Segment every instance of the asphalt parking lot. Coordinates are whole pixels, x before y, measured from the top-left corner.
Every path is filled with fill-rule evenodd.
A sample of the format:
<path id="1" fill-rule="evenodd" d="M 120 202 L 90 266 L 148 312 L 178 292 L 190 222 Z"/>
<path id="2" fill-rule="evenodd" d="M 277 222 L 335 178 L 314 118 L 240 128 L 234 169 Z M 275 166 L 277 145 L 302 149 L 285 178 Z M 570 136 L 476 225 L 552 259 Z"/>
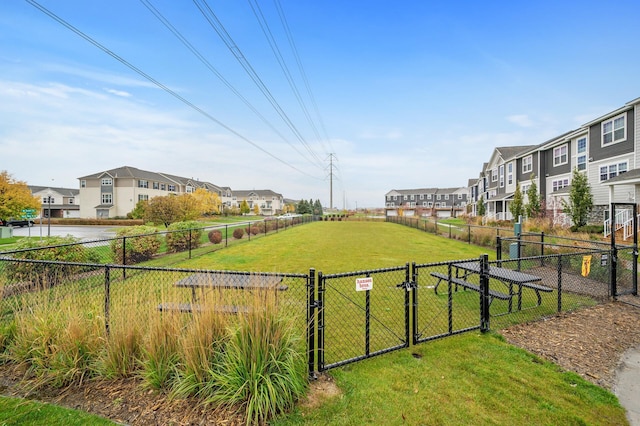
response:
<path id="1" fill-rule="evenodd" d="M 41 223 L 37 222 L 33 227 L 13 227 L 13 236 L 27 236 L 36 237 L 40 236 L 45 237 L 49 235 L 54 236 L 65 236 L 70 235 L 85 241 L 113 238 L 115 235 L 115 230 L 119 227 L 109 226 L 95 226 L 91 225 L 83 226 L 74 226 L 52 225 L 48 226 L 46 222 Z"/>

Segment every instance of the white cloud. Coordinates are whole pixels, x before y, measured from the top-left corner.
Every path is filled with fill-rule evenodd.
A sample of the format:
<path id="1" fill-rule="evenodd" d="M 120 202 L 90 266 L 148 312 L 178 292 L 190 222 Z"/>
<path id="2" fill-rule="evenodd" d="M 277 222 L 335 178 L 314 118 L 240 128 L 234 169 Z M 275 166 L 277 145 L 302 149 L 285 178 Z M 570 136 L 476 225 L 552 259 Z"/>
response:
<path id="1" fill-rule="evenodd" d="M 532 127 L 534 124 L 532 120 L 528 115 L 523 114 L 520 114 L 516 115 L 512 115 L 507 117 L 508 121 L 522 127 Z"/>
<path id="2" fill-rule="evenodd" d="M 123 91 L 112 89 L 105 89 L 106 92 L 117 96 L 124 97 L 131 97 L 132 95 L 130 93 Z"/>

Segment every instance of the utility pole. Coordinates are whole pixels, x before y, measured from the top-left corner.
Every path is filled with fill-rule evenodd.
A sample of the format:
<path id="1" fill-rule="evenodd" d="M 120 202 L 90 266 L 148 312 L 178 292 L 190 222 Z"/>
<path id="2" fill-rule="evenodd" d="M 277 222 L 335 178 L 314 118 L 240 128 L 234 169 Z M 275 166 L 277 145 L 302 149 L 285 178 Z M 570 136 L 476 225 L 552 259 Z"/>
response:
<path id="1" fill-rule="evenodd" d="M 329 156 L 330 165 L 329 169 L 330 187 L 330 209 L 334 209 L 333 200 L 333 159 L 335 155 L 336 154 L 330 153 Z"/>

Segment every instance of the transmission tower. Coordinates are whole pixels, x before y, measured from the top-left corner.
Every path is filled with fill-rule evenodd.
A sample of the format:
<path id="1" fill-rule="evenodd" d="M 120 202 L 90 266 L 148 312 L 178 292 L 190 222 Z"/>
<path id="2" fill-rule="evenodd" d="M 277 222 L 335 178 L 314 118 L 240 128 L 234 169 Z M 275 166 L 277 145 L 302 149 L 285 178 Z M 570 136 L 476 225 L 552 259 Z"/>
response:
<path id="1" fill-rule="evenodd" d="M 329 155 L 329 171 L 330 193 L 330 209 L 334 209 L 333 200 L 333 186 L 334 166 L 334 162 L 335 154 L 331 153 Z"/>

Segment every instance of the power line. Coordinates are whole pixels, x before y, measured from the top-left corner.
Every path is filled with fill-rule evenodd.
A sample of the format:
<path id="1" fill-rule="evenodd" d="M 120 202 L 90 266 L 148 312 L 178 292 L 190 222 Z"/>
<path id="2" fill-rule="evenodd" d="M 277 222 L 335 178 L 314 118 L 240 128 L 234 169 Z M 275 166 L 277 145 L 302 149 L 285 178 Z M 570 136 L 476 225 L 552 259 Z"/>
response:
<path id="1" fill-rule="evenodd" d="M 293 148 L 296 152 L 309 161 L 302 152 L 283 135 L 263 115 L 213 66 L 161 13 L 147 0 L 139 0 L 170 32 L 176 36 L 185 47 L 189 50 L 217 77 L 257 116 L 283 140 Z"/>
<path id="2" fill-rule="evenodd" d="M 295 43 L 287 20 L 279 0 L 273 0 L 291 48 L 299 70 L 306 88 L 307 92 L 312 104 L 325 138 L 329 144 L 330 150 L 329 152 L 333 152 L 333 148 L 321 115 L 310 85 L 302 62 Z M 321 138 L 319 138 L 326 153 L 327 151 Z"/>
<path id="3" fill-rule="evenodd" d="M 314 158 L 315 155 L 298 129 L 279 104 L 268 88 L 251 65 L 233 39 L 222 24 L 213 10 L 211 9 L 206 0 L 192 0 L 196 5 L 210 25 L 216 32 L 236 59 L 241 65 L 245 71 L 263 94 L 271 104 L 276 111 L 298 139 L 305 147 Z M 316 164 L 321 167 L 321 164 Z"/>
<path id="4" fill-rule="evenodd" d="M 157 86 L 185 104 L 238 137 L 274 159 L 291 168 L 301 173 L 314 178 L 315 177 L 299 169 L 271 153 L 261 147 L 249 139 L 217 119 L 205 111 L 166 86 L 143 71 L 127 61 L 92 38 L 52 12 L 34 0 L 24 0 L 65 27 L 78 35 L 104 52 Z"/>
<path id="5" fill-rule="evenodd" d="M 321 138 L 317 128 L 311 117 L 303 99 L 292 76 L 270 28 L 259 5 L 256 0 L 248 0 L 254 14 L 269 44 L 274 55 L 298 102 L 307 120 L 316 136 L 317 140 L 321 140 Z M 319 162 L 319 159 L 314 152 L 314 156 Z"/>

